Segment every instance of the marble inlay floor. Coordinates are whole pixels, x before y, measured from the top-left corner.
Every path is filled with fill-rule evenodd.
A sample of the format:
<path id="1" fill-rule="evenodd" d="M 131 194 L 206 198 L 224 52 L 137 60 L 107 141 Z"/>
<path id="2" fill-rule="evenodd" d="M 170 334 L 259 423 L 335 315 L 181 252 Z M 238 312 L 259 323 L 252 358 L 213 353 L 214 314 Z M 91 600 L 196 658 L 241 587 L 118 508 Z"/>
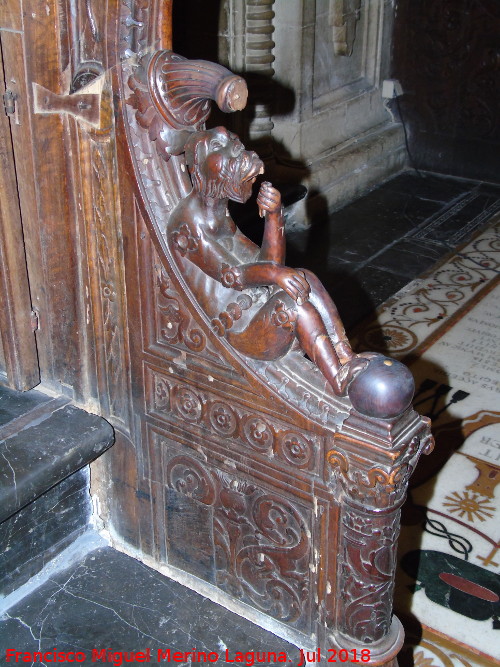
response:
<path id="1" fill-rule="evenodd" d="M 383 306 L 373 321 L 362 327 L 358 342 L 360 348 L 382 350 L 408 363 L 415 377 L 417 389 L 414 404 L 416 409 L 432 418 L 436 447 L 428 459 L 422 460 L 411 483 L 412 488 L 403 512 L 396 608 L 406 625 L 408 642 L 413 644 L 413 663 L 430 667 L 491 665 L 500 659 L 500 273 L 500 216 L 496 216 L 497 221 L 441 265 Z"/>

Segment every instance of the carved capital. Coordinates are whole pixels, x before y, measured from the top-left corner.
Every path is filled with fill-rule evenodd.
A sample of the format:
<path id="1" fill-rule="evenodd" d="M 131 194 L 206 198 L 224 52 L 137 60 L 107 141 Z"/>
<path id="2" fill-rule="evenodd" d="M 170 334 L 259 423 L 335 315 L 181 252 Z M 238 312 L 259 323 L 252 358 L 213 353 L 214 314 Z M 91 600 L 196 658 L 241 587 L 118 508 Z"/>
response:
<path id="1" fill-rule="evenodd" d="M 422 453 L 429 454 L 435 444 L 430 429 L 430 421 L 417 415 L 412 410 L 397 423 L 385 424 L 359 417 L 347 419 L 343 429 L 334 435 L 334 446 L 327 454 L 327 459 L 332 469 L 333 475 L 339 480 L 347 502 L 354 507 L 379 511 L 400 506 L 405 497 L 408 481 Z M 364 434 L 361 422 L 365 424 Z"/>

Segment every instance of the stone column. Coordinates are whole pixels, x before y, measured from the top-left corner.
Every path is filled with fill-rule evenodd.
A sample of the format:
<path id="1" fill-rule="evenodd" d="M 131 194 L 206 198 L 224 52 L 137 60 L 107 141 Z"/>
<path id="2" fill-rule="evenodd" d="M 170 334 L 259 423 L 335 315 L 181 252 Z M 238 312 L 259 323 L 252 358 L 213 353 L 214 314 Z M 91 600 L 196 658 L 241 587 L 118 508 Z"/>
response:
<path id="1" fill-rule="evenodd" d="M 219 44 L 220 62 L 233 71 L 244 74 L 249 87 L 249 102 L 242 121 L 236 129 L 245 142 L 257 150 L 262 158 L 267 159 L 272 156 L 272 147 L 271 136 L 274 125 L 272 119 L 272 106 L 273 98 L 272 79 L 274 74 L 273 63 L 275 59 L 273 52 L 275 45 L 273 39 L 274 26 L 273 21 L 275 15 L 273 10 L 274 0 L 226 0 L 221 11 Z"/>

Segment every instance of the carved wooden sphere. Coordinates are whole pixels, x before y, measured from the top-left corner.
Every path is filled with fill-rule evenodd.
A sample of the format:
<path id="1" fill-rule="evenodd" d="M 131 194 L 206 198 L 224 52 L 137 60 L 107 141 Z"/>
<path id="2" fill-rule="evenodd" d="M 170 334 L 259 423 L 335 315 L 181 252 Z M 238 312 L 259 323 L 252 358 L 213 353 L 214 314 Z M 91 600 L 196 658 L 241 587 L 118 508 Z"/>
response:
<path id="1" fill-rule="evenodd" d="M 359 412 L 368 416 L 383 419 L 388 419 L 398 416 L 408 408 L 413 398 L 415 388 L 413 376 L 408 368 L 398 361 L 380 355 L 372 359 L 366 368 L 356 375 L 350 384 L 348 394 L 354 408 Z"/>

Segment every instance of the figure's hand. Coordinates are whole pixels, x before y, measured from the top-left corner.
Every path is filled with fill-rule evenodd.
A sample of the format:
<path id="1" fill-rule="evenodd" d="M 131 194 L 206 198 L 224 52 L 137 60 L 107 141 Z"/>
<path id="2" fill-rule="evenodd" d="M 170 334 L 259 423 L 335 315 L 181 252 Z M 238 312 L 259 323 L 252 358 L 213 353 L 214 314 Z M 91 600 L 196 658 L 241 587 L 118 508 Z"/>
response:
<path id="1" fill-rule="evenodd" d="M 300 307 L 308 298 L 310 291 L 310 286 L 303 274 L 296 270 L 285 266 L 275 267 L 275 275 L 274 280 L 275 284 L 282 288 L 285 292 L 295 300 Z"/>
<path id="2" fill-rule="evenodd" d="M 279 191 L 268 182 L 263 182 L 261 185 L 257 200 L 260 218 L 264 216 L 265 212 L 272 213 L 279 213 L 281 210 L 281 196 Z"/>

